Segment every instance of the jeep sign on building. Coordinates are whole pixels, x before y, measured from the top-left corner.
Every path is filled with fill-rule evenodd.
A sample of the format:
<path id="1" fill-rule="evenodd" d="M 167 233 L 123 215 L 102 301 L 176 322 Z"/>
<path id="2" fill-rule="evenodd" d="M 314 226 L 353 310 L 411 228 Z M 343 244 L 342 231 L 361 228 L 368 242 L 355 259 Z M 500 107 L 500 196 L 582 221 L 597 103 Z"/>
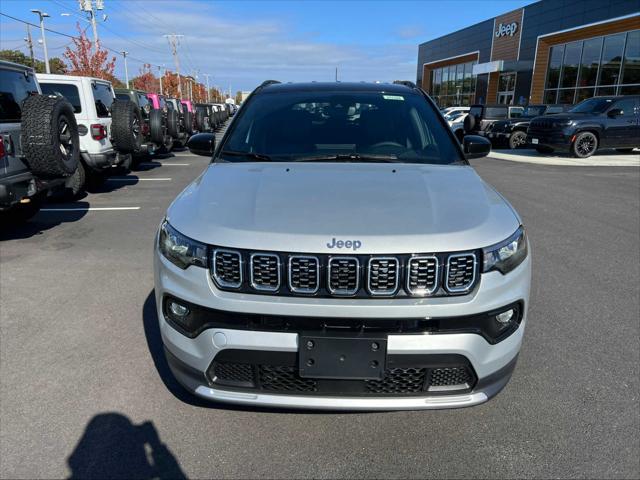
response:
<path id="1" fill-rule="evenodd" d="M 572 104 L 596 95 L 640 94 L 640 12 L 637 1 L 604 0 L 576 2 L 572 0 L 543 0 L 419 45 L 417 81 L 442 107 L 486 103 L 520 104 L 529 103 L 555 103 Z"/>

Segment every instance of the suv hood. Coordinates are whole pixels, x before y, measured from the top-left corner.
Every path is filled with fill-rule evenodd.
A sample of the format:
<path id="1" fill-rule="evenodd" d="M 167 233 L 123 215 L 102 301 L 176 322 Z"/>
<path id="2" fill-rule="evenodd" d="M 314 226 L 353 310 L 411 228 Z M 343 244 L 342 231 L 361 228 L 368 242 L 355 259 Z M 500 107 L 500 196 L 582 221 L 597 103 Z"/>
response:
<path id="1" fill-rule="evenodd" d="M 308 163 L 214 163 L 178 196 L 169 208 L 167 219 L 182 234 L 202 242 L 219 246 L 261 250 L 347 254 L 354 251 L 327 247 L 333 240 L 358 240 L 362 244 L 357 253 L 409 253 L 468 250 L 488 246 L 504 240 L 518 228 L 520 222 L 510 205 L 469 166 L 447 166 L 403 164 Z"/>

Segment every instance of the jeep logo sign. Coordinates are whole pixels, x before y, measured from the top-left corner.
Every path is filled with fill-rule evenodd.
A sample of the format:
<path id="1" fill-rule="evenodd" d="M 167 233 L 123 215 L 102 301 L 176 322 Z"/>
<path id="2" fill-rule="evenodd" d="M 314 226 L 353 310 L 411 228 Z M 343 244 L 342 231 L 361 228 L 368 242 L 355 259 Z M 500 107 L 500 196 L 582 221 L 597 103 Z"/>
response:
<path id="1" fill-rule="evenodd" d="M 354 251 L 358 250 L 362 244 L 360 240 L 337 240 L 336 238 L 332 238 L 331 242 L 327 243 L 326 246 L 331 249 L 336 248 L 340 249 L 344 248 L 351 249 Z"/>
<path id="2" fill-rule="evenodd" d="M 513 36 L 516 32 L 518 28 L 518 22 L 513 22 L 509 24 L 504 24 L 500 23 L 496 29 L 495 35 L 497 38 L 505 36 Z"/>

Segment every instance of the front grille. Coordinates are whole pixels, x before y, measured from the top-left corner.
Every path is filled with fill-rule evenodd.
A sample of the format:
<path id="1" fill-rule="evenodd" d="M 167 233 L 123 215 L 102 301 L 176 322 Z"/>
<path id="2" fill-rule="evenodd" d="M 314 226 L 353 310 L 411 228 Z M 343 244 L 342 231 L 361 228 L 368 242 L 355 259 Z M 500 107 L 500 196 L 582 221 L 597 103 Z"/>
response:
<path id="1" fill-rule="evenodd" d="M 447 267 L 446 283 L 447 290 L 451 292 L 463 292 L 469 290 L 473 284 L 475 279 L 476 265 L 476 258 L 474 254 L 463 254 L 459 255 L 450 255 Z"/>
<path id="2" fill-rule="evenodd" d="M 421 392 L 424 388 L 427 372 L 427 368 L 395 368 L 386 371 L 382 380 L 365 380 L 366 389 L 368 393 L 389 394 L 401 394 Z"/>
<path id="3" fill-rule="evenodd" d="M 331 293 L 337 295 L 353 295 L 359 290 L 360 271 L 358 258 L 352 257 L 334 257 L 329 260 L 328 267 L 328 288 Z"/>
<path id="4" fill-rule="evenodd" d="M 410 297 L 466 295 L 476 286 L 479 277 L 477 252 L 383 255 L 337 255 L 317 254 L 313 255 L 282 252 L 264 252 L 244 250 L 235 250 L 212 247 L 211 276 L 219 289 L 248 293 L 283 296 L 352 297 L 359 298 Z"/>
<path id="5" fill-rule="evenodd" d="M 230 288 L 239 288 L 242 284 L 242 267 L 241 254 L 236 251 L 218 249 L 213 251 L 213 277 L 220 286 Z"/>
<path id="6" fill-rule="evenodd" d="M 368 275 L 367 279 L 369 292 L 373 295 L 393 295 L 396 291 L 398 287 L 398 279 L 400 274 L 399 269 L 400 268 L 398 259 L 391 257 L 374 257 L 369 260 L 368 269 Z"/>
<path id="7" fill-rule="evenodd" d="M 274 254 L 257 254 L 253 253 L 250 258 L 250 267 L 251 285 L 255 290 L 272 291 L 277 291 L 280 286 L 280 261 L 278 256 Z"/>
<path id="8" fill-rule="evenodd" d="M 344 379 L 320 379 L 300 377 L 295 353 L 285 354 L 281 352 L 275 355 L 288 355 L 289 360 L 274 364 L 268 363 L 267 357 L 275 353 L 260 351 L 252 353 L 260 358 L 253 359 L 258 363 L 239 363 L 235 361 L 225 361 L 223 357 L 250 358 L 251 354 L 231 350 L 221 352 L 208 369 L 207 376 L 212 386 L 230 387 L 248 391 L 262 391 L 282 394 L 301 395 L 315 394 L 319 395 L 376 396 L 426 395 L 430 393 L 458 393 L 469 390 L 475 385 L 476 377 L 467 360 L 458 355 L 453 355 L 444 363 L 433 356 L 426 355 L 414 365 L 400 364 L 386 369 L 382 378 L 378 380 Z M 403 357 L 399 354 L 393 358 Z M 434 358 L 432 365 L 430 358 Z"/>
<path id="9" fill-rule="evenodd" d="M 448 367 L 446 368 L 439 368 L 431 370 L 429 378 L 429 391 L 442 391 L 451 389 L 468 388 L 473 381 L 473 375 L 467 367 Z"/>
<path id="10" fill-rule="evenodd" d="M 259 365 L 259 380 L 263 390 L 286 392 L 317 392 L 317 381 L 313 379 L 304 379 L 299 376 L 296 368 L 292 366 L 279 366 Z"/>
<path id="11" fill-rule="evenodd" d="M 414 257 L 409 260 L 408 264 L 407 289 L 411 294 L 421 296 L 431 294 L 436 290 L 438 282 L 438 261 L 436 257 L 432 256 L 423 256 L 421 257 Z"/>
<path id="12" fill-rule="evenodd" d="M 292 292 L 311 294 L 317 292 L 320 286 L 320 266 L 318 257 L 304 256 L 292 256 L 289 260 L 289 286 Z"/>

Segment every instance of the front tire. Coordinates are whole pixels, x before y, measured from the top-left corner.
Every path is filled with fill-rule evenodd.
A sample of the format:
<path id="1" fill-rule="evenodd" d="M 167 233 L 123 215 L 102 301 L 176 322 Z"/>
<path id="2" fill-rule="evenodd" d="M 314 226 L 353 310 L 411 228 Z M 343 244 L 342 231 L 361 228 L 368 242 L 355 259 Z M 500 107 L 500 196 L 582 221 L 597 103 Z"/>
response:
<path id="1" fill-rule="evenodd" d="M 577 136 L 571 147 L 571 152 L 575 157 L 580 158 L 587 158 L 593 155 L 597 151 L 598 145 L 598 140 L 595 134 L 591 132 L 580 132 Z"/>
<path id="2" fill-rule="evenodd" d="M 515 149 L 524 147 L 526 143 L 526 133 L 522 131 L 515 131 L 510 135 L 509 140 L 509 149 Z"/>

